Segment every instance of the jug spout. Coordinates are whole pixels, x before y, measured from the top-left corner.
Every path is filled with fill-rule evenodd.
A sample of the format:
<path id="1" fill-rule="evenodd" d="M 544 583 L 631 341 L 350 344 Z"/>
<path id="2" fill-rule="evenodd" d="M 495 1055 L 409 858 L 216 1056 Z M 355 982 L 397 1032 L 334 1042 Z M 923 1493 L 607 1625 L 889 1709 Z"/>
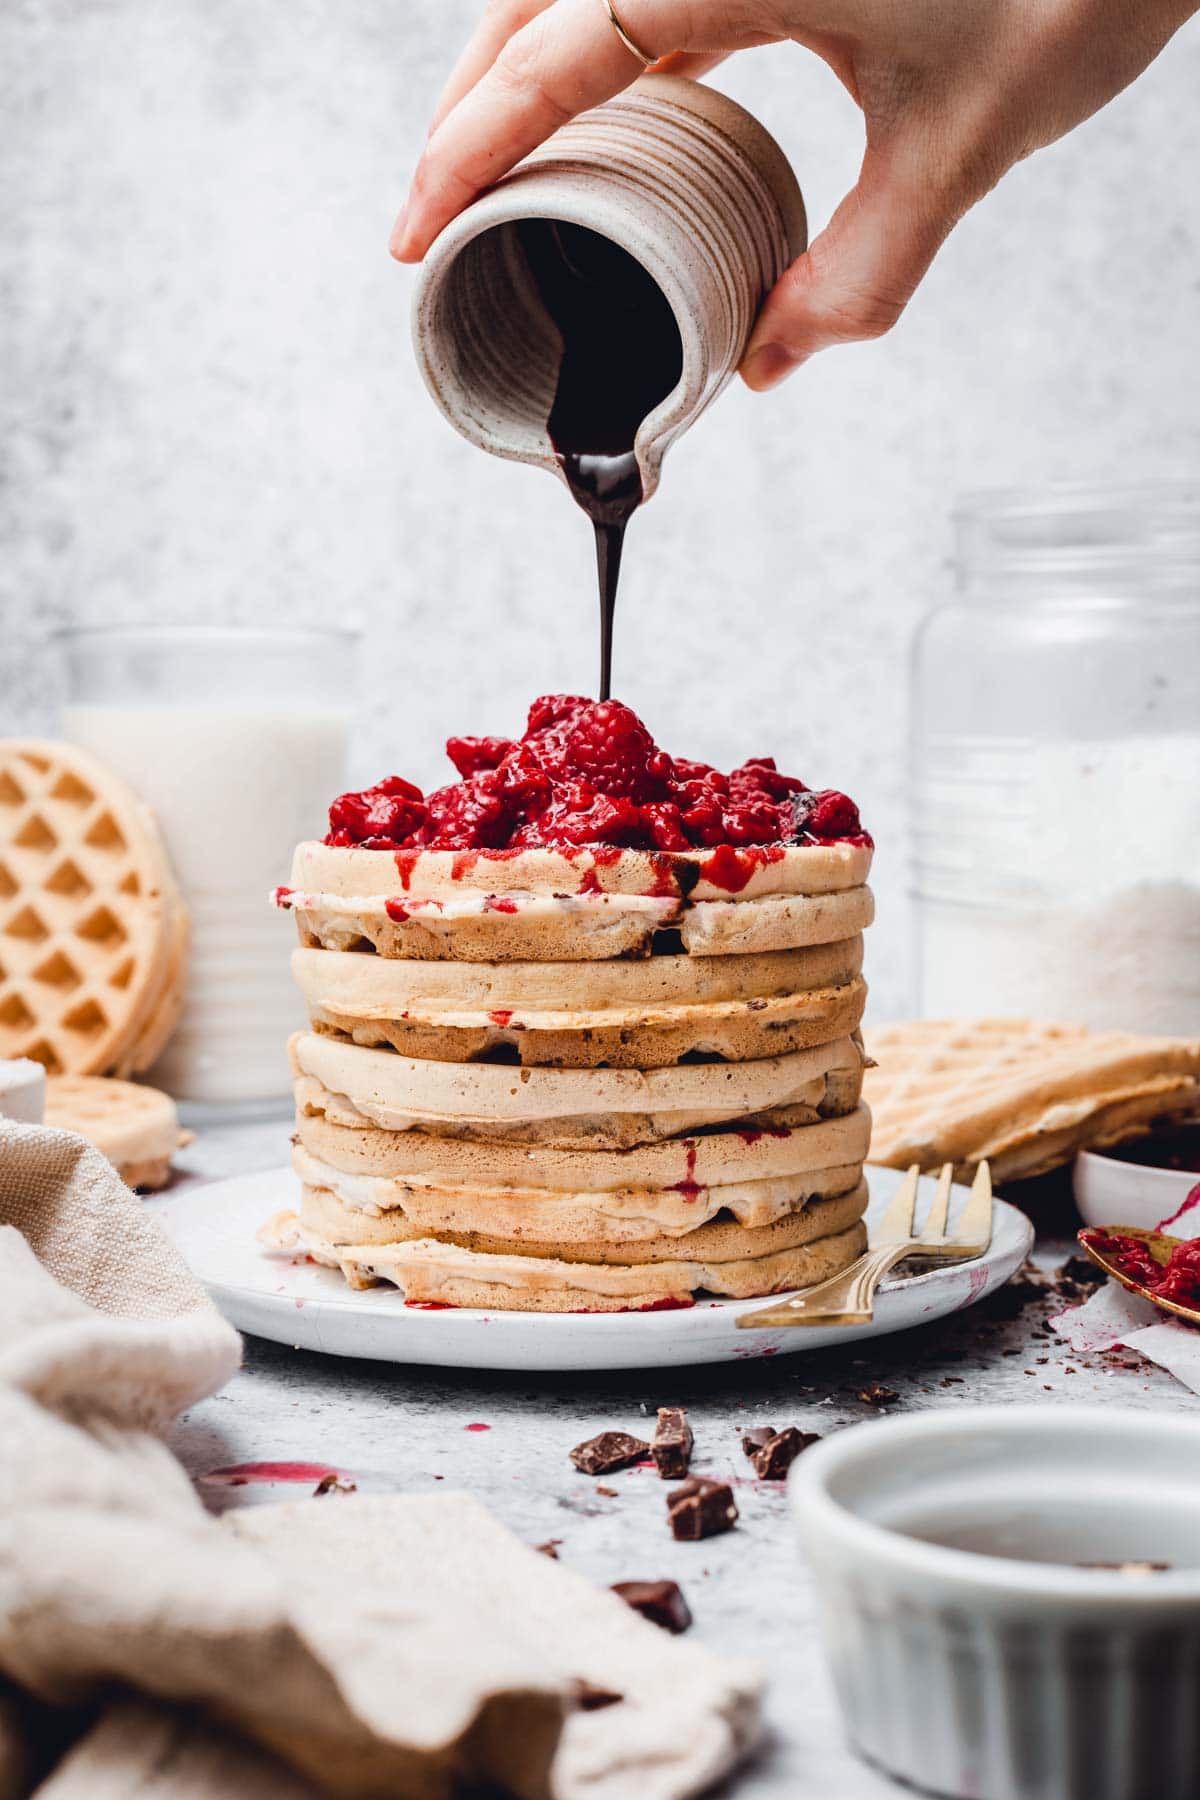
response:
<path id="1" fill-rule="evenodd" d="M 638 265 L 652 285 L 610 329 L 635 333 L 665 309 L 676 331 L 659 332 L 664 377 L 645 388 L 651 399 L 631 439 L 645 500 L 652 497 L 667 447 L 695 420 L 736 371 L 764 296 L 806 243 L 805 211 L 796 178 L 776 142 L 744 109 L 717 91 L 678 77 L 646 76 L 621 96 L 572 121 L 447 226 L 424 259 L 414 302 L 413 329 L 418 363 L 435 401 L 458 431 L 493 454 L 539 465 L 565 479 L 550 425 L 563 367 L 564 341 L 535 251 L 534 221 L 552 223 L 574 233 L 596 234 Z"/>

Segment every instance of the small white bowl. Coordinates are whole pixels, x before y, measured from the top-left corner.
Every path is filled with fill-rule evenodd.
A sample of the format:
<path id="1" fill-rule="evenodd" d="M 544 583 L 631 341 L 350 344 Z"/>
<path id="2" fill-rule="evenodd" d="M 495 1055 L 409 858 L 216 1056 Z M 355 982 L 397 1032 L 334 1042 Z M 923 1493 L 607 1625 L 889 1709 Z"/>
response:
<path id="1" fill-rule="evenodd" d="M 1190 1191 L 1200 1183 L 1200 1173 L 1126 1162 L 1103 1152 L 1083 1150 L 1076 1157 L 1073 1172 L 1073 1195 L 1079 1212 L 1086 1223 L 1095 1226 L 1123 1224 L 1151 1230 L 1163 1227 L 1180 1237 L 1189 1238 L 1200 1235 L 1200 1205 L 1193 1206 L 1169 1225 L 1186 1201 Z"/>
<path id="2" fill-rule="evenodd" d="M 789 1485 L 789 1501 L 817 1584 L 826 1646 L 849 1733 L 858 1753 L 902 1779 L 935 1793 L 980 1800 L 1196 1800 L 1200 1785 L 1200 1419 L 1095 1406 L 966 1406 L 866 1423 L 829 1437 L 796 1462 Z M 1139 1574 L 1078 1565 L 1164 1560 L 1168 1571 Z"/>

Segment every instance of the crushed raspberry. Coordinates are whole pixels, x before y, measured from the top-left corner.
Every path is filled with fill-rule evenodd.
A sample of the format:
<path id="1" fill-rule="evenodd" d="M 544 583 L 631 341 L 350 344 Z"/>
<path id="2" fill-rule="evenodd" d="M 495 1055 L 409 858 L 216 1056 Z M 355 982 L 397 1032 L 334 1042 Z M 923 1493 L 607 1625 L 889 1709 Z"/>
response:
<path id="1" fill-rule="evenodd" d="M 658 784 L 650 771 L 651 760 L 660 760 L 650 733 L 630 708 L 617 701 L 604 701 L 578 715 L 564 746 L 571 767 L 593 788 L 609 796 L 622 796 L 640 802 L 652 799 L 652 791 Z"/>
<path id="2" fill-rule="evenodd" d="M 446 754 L 462 777 L 467 777 L 477 772 L 496 768 L 515 747 L 512 740 L 500 737 L 451 737 L 446 744 Z"/>
<path id="3" fill-rule="evenodd" d="M 1092 1229 L 1079 1232 L 1080 1240 L 1106 1258 L 1128 1279 L 1136 1283 L 1158 1298 L 1193 1307 L 1200 1304 L 1200 1240 L 1183 1240 L 1174 1245 L 1165 1264 L 1158 1262 L 1151 1253 L 1144 1240 L 1122 1233 Z"/>
<path id="4" fill-rule="evenodd" d="M 529 848 L 634 848 L 669 854 L 721 851 L 743 885 L 761 862 L 774 860 L 787 845 L 839 842 L 870 846 L 854 803 L 836 790 L 811 791 L 800 779 L 779 772 L 772 757 L 751 758 L 728 775 L 701 761 L 672 757 L 658 747 L 633 710 L 616 701 L 594 702 L 579 696 L 551 695 L 534 700 L 523 737 L 453 737 L 446 751 L 462 779 L 427 796 L 399 777 L 388 777 L 370 789 L 340 796 L 330 809 L 329 845 L 384 850 L 405 858 L 427 849 L 518 852 Z M 721 857 L 710 854 L 705 865 L 716 869 Z"/>
<path id="5" fill-rule="evenodd" d="M 362 843 L 369 839 L 378 839 L 390 844 L 402 842 L 417 830 L 425 820 L 426 810 L 421 789 L 399 777 L 392 776 L 361 792 L 343 794 L 332 803 L 329 815 L 331 833 L 344 832 L 351 843 Z"/>
<path id="6" fill-rule="evenodd" d="M 857 806 L 846 795 L 835 790 L 825 790 L 817 792 L 807 792 L 795 798 L 793 806 L 797 827 L 820 839 L 845 839 L 861 834 L 862 828 Z"/>

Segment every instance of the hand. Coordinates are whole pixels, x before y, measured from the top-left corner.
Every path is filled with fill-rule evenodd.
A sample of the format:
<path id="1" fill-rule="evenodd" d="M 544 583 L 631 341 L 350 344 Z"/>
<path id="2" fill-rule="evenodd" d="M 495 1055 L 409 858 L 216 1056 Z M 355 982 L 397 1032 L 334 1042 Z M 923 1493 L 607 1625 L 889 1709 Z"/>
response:
<path id="1" fill-rule="evenodd" d="M 952 226 L 1014 163 L 1088 118 L 1139 74 L 1196 6 L 1189 0 L 859 0 L 613 0 L 624 28 L 664 72 L 702 75 L 738 48 L 792 40 L 822 57 L 865 114 L 866 148 L 858 180 L 822 232 L 784 274 L 762 308 L 741 372 L 752 388 L 770 388 L 821 347 L 880 336 L 894 325 Z M 612 28 L 602 0 L 492 0 L 449 80 L 391 242 L 400 261 L 418 261 L 446 222 L 568 119 L 620 92 L 643 71 Z"/>

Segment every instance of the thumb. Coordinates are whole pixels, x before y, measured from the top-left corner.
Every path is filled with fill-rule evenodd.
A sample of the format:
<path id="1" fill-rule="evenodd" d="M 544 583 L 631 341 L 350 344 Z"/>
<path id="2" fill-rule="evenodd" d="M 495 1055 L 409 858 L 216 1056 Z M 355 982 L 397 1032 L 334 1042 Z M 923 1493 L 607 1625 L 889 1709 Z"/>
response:
<path id="1" fill-rule="evenodd" d="M 954 222 L 954 215 L 936 206 L 931 185 L 902 175 L 900 159 L 868 150 L 856 187 L 842 200 L 826 228 L 784 273 L 768 297 L 757 321 L 740 368 L 748 387 L 760 391 L 773 387 L 817 351 L 835 344 L 877 338 L 892 329 Z"/>

